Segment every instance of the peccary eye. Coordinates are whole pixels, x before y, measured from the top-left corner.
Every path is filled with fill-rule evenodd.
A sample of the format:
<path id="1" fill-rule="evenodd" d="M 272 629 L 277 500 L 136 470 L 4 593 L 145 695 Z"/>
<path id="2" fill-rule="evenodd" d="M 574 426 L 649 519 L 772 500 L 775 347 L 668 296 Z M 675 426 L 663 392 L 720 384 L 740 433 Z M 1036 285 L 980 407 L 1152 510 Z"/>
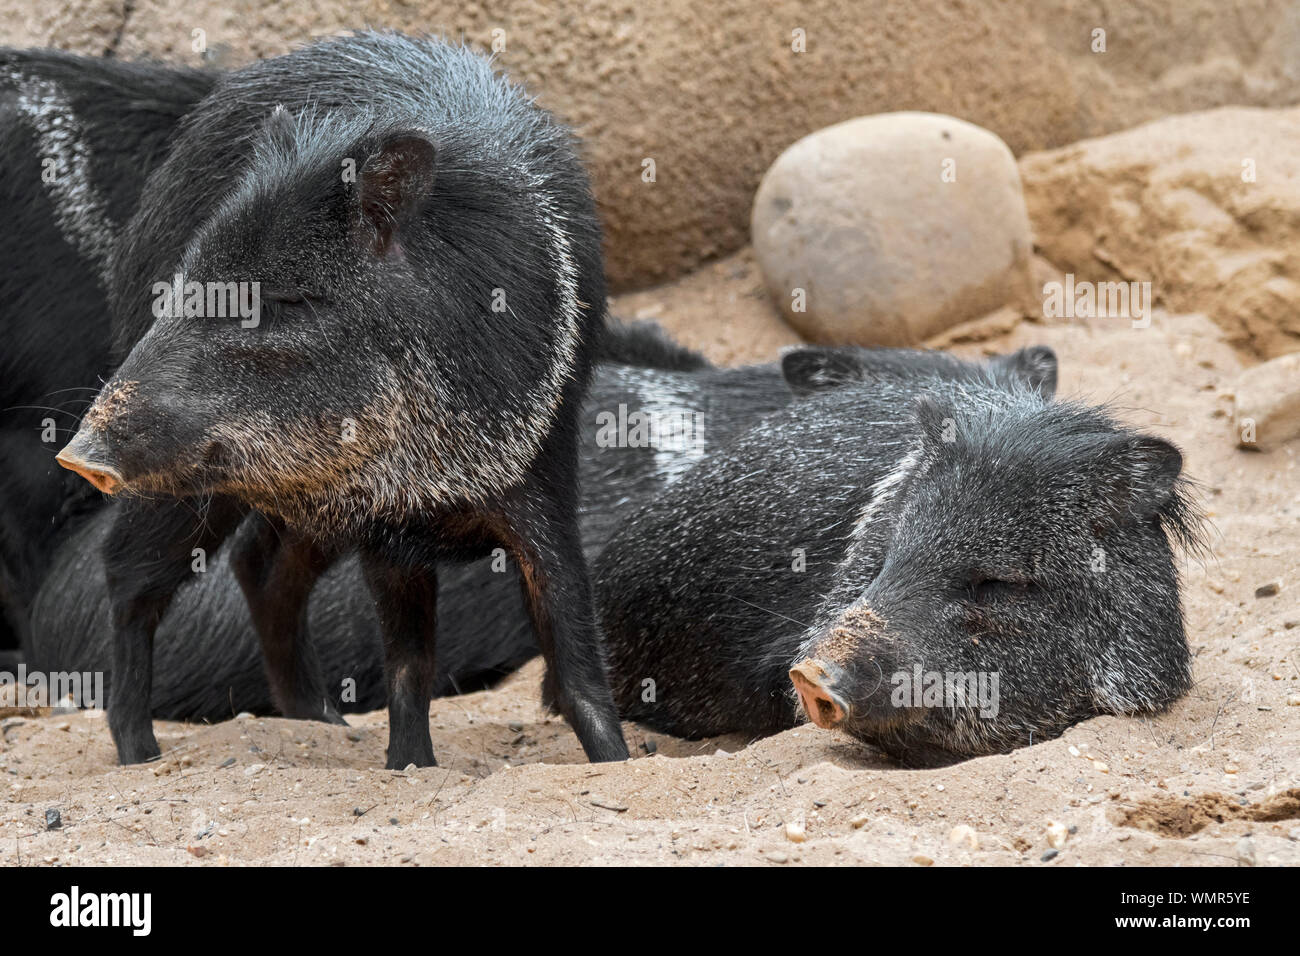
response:
<path id="1" fill-rule="evenodd" d="M 969 587 L 971 597 L 979 604 L 993 603 L 1001 599 L 1023 595 L 1035 587 L 1032 581 L 1018 573 L 1005 573 L 993 574 L 977 572 L 971 576 Z"/>
<path id="2" fill-rule="evenodd" d="M 299 292 L 290 292 L 277 290 L 263 294 L 262 298 L 267 301 L 279 305 L 304 305 L 320 301 L 318 297 Z"/>
<path id="3" fill-rule="evenodd" d="M 320 306 L 324 304 L 324 300 L 308 293 L 273 290 L 261 294 L 262 311 L 266 321 L 262 324 L 265 330 L 273 329 L 281 320 L 311 317 Z"/>

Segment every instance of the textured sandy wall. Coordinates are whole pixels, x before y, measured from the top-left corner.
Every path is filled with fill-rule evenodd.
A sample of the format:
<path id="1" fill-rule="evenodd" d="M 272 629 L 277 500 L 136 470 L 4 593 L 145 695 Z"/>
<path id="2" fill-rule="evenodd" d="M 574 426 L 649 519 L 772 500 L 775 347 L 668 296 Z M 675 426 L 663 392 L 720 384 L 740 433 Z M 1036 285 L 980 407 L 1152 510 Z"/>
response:
<path id="1" fill-rule="evenodd" d="M 1300 8 L 1281 0 L 1160 0 L 1129 4 L 1055 0 L 1000 2 L 813 0 L 802 2 L 571 0 L 557 3 L 364 0 L 276 3 L 253 0 L 0 0 L 0 42 L 197 63 L 206 57 L 227 66 L 282 52 L 313 37 L 367 25 L 444 33 L 486 48 L 504 30 L 503 66 L 584 133 L 608 232 L 609 268 L 616 285 L 626 288 L 673 277 L 745 243 L 752 195 L 764 170 L 786 146 L 812 130 L 858 115 L 902 109 L 942 111 L 984 126 L 1001 136 L 1015 152 L 1057 146 L 1164 115 L 1224 104 L 1285 105 L 1300 101 Z M 194 30 L 203 30 L 207 54 L 193 52 Z M 655 183 L 643 180 L 643 160 L 655 161 Z M 1105 52 L 1093 52 L 1097 29 L 1105 31 Z M 806 52 L 794 52 L 795 30 L 801 30 Z"/>

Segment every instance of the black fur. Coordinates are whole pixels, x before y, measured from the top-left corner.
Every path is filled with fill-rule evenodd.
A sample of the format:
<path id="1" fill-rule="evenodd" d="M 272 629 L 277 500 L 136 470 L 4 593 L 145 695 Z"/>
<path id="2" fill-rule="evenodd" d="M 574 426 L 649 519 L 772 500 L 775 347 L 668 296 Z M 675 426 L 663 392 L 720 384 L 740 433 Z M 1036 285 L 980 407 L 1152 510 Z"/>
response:
<path id="1" fill-rule="evenodd" d="M 78 516 L 96 507 L 100 497 L 90 486 L 57 466 L 53 459 L 110 369 L 110 322 L 102 278 L 116 233 L 133 212 L 145 178 L 165 157 L 167 140 L 182 116 L 209 90 L 216 77 L 206 72 L 148 64 L 101 60 L 52 51 L 0 49 L 0 214 L 6 226 L 0 236 L 0 406 L 0 606 L 0 648 L 31 644 L 27 624 L 32 599 L 49 571 L 51 554 Z"/>
<path id="2" fill-rule="evenodd" d="M 764 420 L 626 520 L 597 562 L 597 591 L 620 712 L 665 732 L 691 737 L 738 731 L 764 735 L 795 725 L 801 718 L 788 672 L 806 662 L 824 719 L 910 763 L 931 763 L 1001 751 L 1050 737 L 1094 714 L 1156 712 L 1190 687 L 1190 659 L 1183 630 L 1173 546 L 1196 541 L 1195 516 L 1179 473 L 1182 458 L 1168 443 L 1129 431 L 1101 410 L 1051 400 L 1036 388 L 988 378 L 862 372 L 862 382 L 822 392 Z M 972 707 L 919 706 L 891 695 L 919 665 L 923 673 L 1000 675 L 1000 708 L 981 717 Z M 1031 352 L 1011 363 L 1027 370 L 1027 383 L 1054 381 L 1054 359 Z"/>
<path id="3" fill-rule="evenodd" d="M 583 545 L 590 558 L 596 556 L 629 515 L 694 462 L 718 453 L 728 442 L 764 416 L 788 406 L 796 384 L 788 382 L 780 364 L 721 370 L 675 345 L 665 349 L 666 338 L 652 325 L 613 326 L 604 340 L 603 355 L 620 359 L 600 363 L 581 418 L 583 507 L 580 516 Z M 227 544 L 204 575 L 192 577 L 181 587 L 158 628 L 153 711 L 158 718 L 220 720 L 242 710 L 264 713 L 275 710 L 258 658 L 257 641 L 230 567 Z M 444 694 L 484 687 L 537 653 L 513 564 L 489 559 L 441 568 L 441 599 L 438 606 L 438 670 L 433 693 Z M 321 662 L 330 703 L 343 711 L 374 709 L 382 699 L 379 629 L 354 557 L 330 569 L 310 597 L 308 622 Z M 107 595 L 94 553 L 111 532 L 112 516 L 103 515 L 65 547 L 41 597 L 34 619 L 43 669 L 92 669 L 107 658 Z M 600 444 L 601 418 L 624 406 L 635 410 L 662 406 L 667 398 L 682 410 L 704 416 L 703 447 L 678 451 Z M 885 374 L 899 357 L 886 350 L 835 349 L 860 364 L 877 363 Z M 913 353 L 913 364 L 930 355 L 943 372 L 968 378 L 979 375 L 978 368 L 937 353 Z M 355 680 L 356 699 L 341 698 L 344 679 Z M 1006 357 L 989 363 L 994 370 L 1010 367 Z M 810 348 L 806 352 L 826 359 L 826 350 Z"/>
<path id="4" fill-rule="evenodd" d="M 426 704 L 433 686 L 437 562 L 473 558 L 502 546 L 525 568 L 528 607 L 564 713 L 592 759 L 619 759 L 627 754 L 601 665 L 585 565 L 576 531 L 576 421 L 605 307 L 599 230 L 587 182 L 569 133 L 468 50 L 392 34 L 366 34 L 334 40 L 228 74 L 185 118 L 168 158 L 150 178 L 114 256 L 111 287 L 117 345 L 129 353 L 61 456 L 88 476 L 145 495 L 191 496 L 173 506 L 143 497 L 121 507 L 106 552 L 116 647 L 108 718 L 123 761 L 147 760 L 158 752 L 149 724 L 149 656 L 154 630 L 186 575 L 191 548 L 216 549 L 250 505 L 294 529 L 292 566 L 357 548 L 385 635 L 390 723 L 389 767 L 433 763 Z M 260 282 L 265 309 L 257 324 L 160 310 L 157 285 L 179 273 L 186 283 Z M 276 623 L 260 635 L 269 663 L 298 661 L 312 653 L 297 610 L 268 611 L 255 553 L 234 554 L 256 621 Z M 277 673 L 271 687 L 303 689 L 305 699 L 279 701 L 288 713 L 313 713 L 321 681 Z"/>

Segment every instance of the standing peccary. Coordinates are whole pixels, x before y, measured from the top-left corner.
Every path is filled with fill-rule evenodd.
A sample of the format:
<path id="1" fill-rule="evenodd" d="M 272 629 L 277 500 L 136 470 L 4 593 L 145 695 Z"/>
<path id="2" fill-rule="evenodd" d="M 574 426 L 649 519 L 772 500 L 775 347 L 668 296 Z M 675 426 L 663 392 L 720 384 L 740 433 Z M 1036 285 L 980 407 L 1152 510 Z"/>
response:
<path id="1" fill-rule="evenodd" d="M 123 508 L 106 551 L 115 639 L 109 720 L 122 761 L 139 761 L 159 753 L 149 722 L 152 637 L 175 588 L 251 507 L 270 517 L 254 528 L 237 569 L 278 690 L 312 707 L 321 681 L 303 632 L 307 590 L 340 551 L 356 546 L 384 635 L 390 723 L 389 768 L 434 763 L 426 713 L 432 684 L 437 560 L 474 558 L 500 546 L 523 568 L 525 599 L 560 709 L 594 761 L 628 755 L 601 663 L 586 567 L 576 529 L 576 419 L 606 307 L 599 230 L 588 185 L 569 132 L 468 50 L 393 34 L 364 34 L 333 40 L 231 73 L 187 116 L 114 253 L 110 293 L 119 345 L 132 349 L 59 458 L 102 490 L 140 495 Z"/>
<path id="2" fill-rule="evenodd" d="M 1195 547 L 1197 525 L 1174 446 L 1124 428 L 1101 410 L 1051 400 L 1038 391 L 1004 383 L 882 376 L 873 382 L 868 371 L 862 384 L 829 391 L 775 414 L 705 461 L 624 523 L 596 565 L 597 589 L 615 695 L 624 716 L 673 734 L 694 737 L 728 732 L 773 733 L 798 723 L 800 706 L 818 726 L 840 728 L 911 764 L 928 764 L 1007 750 L 1053 736 L 1092 714 L 1155 713 L 1190 688 L 1190 668 L 1171 544 Z"/>
<path id="3" fill-rule="evenodd" d="M 110 370 L 110 322 L 104 282 L 109 254 L 118 232 L 133 211 L 146 176 L 164 159 L 167 143 L 181 118 L 211 87 L 216 77 L 201 71 L 77 56 L 53 50 L 0 50 L 0 216 L 7 226 L 0 234 L 0 454 L 0 620 L 0 647 L 29 643 L 27 612 L 47 568 L 43 557 L 64 538 L 68 522 L 100 498 L 85 483 L 56 466 L 54 455 Z"/>

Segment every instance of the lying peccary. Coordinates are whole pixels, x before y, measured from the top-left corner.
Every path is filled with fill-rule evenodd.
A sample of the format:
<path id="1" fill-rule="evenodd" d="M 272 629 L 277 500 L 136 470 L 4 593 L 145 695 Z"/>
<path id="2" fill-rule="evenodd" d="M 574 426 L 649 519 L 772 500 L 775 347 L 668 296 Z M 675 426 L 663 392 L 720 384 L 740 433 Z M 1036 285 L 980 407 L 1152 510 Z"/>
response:
<path id="1" fill-rule="evenodd" d="M 808 380 L 833 370 L 848 377 L 865 368 L 907 376 L 924 367 L 955 377 L 980 375 L 979 367 L 935 352 L 801 348 L 788 354 L 783 363 L 722 370 L 668 341 L 651 326 L 612 327 L 602 344 L 603 352 L 579 423 L 582 443 L 580 531 L 587 554 L 595 556 L 631 510 L 764 415 L 786 407 L 792 396 L 785 374 L 793 374 L 802 393 Z M 202 573 L 185 582 L 158 627 L 152 714 L 158 718 L 221 720 L 239 711 L 270 712 L 274 706 L 260 668 L 257 641 L 223 549 Z M 490 558 L 442 570 L 436 635 L 438 666 L 432 693 L 445 694 L 483 687 L 537 653 L 513 565 Z M 105 636 L 109 610 L 98 549 L 111 533 L 114 516 L 107 511 L 87 522 L 56 554 L 33 616 L 37 662 L 46 670 L 94 670 L 108 658 Z M 367 599 L 358 562 L 349 557 L 327 571 L 311 595 L 307 617 L 327 685 L 341 710 L 369 710 L 382 703 L 378 623 Z M 1048 350 L 1031 349 L 989 361 L 993 374 L 1052 386 L 1055 365 Z M 662 423 L 702 422 L 694 434 L 673 433 L 611 436 L 607 429 L 623 409 L 625 420 L 651 414 Z M 342 699 L 337 696 L 345 686 L 356 692 Z"/>
<path id="2" fill-rule="evenodd" d="M 182 116 L 209 90 L 216 77 L 194 70 L 76 56 L 56 51 L 0 49 L 0 216 L 0 343 L 0 563 L 0 649 L 28 643 L 28 607 L 45 577 L 43 556 L 66 537 L 68 521 L 99 498 L 88 485 L 55 465 L 54 455 L 110 370 L 110 328 L 104 278 L 115 236 L 134 210 L 144 179 L 164 158 L 167 141 Z"/>
<path id="3" fill-rule="evenodd" d="M 691 737 L 729 732 L 772 733 L 797 724 L 801 708 L 819 727 L 843 729 L 908 763 L 926 764 L 1003 751 L 1047 738 L 1092 715 L 1150 713 L 1164 708 L 1191 686 L 1172 545 L 1195 546 L 1197 523 L 1174 446 L 1120 425 L 1102 410 L 1052 400 L 1037 390 L 989 381 L 870 375 L 863 384 L 831 390 L 774 414 L 708 459 L 625 522 L 596 563 L 597 592 L 615 693 L 622 715 L 670 733 Z"/>
<path id="4" fill-rule="evenodd" d="M 200 549 L 214 548 L 250 506 L 267 515 L 234 558 L 278 695 L 294 708 L 322 713 L 318 670 L 302 627 L 307 588 L 339 552 L 356 546 L 384 635 L 390 728 L 388 767 L 434 764 L 426 712 L 435 670 L 436 561 L 474 558 L 500 546 L 520 564 L 532 626 L 547 661 L 557 704 L 593 761 L 628 755 L 601 663 L 588 577 L 576 530 L 576 418 L 606 306 L 599 229 L 587 181 L 568 132 L 468 50 L 393 34 L 363 34 L 330 41 L 230 73 L 188 114 L 114 253 L 110 292 L 118 343 L 132 349 L 59 458 L 104 491 L 142 495 L 122 510 L 106 548 L 115 638 L 108 720 L 123 762 L 158 754 L 149 721 L 152 632 Z"/>

